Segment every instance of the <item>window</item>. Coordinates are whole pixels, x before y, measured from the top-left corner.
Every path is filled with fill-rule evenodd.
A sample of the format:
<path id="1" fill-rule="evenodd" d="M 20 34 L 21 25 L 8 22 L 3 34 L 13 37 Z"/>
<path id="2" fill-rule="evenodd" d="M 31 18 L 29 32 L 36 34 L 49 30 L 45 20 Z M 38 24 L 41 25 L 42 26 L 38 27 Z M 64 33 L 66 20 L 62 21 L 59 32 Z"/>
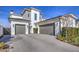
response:
<path id="1" fill-rule="evenodd" d="M 37 20 L 37 14 L 35 14 L 34 17 L 35 20 Z"/>
<path id="2" fill-rule="evenodd" d="M 57 21 L 56 24 L 57 27 L 59 25 Z"/>
<path id="3" fill-rule="evenodd" d="M 28 12 L 28 16 L 29 18 L 29 14 Z"/>

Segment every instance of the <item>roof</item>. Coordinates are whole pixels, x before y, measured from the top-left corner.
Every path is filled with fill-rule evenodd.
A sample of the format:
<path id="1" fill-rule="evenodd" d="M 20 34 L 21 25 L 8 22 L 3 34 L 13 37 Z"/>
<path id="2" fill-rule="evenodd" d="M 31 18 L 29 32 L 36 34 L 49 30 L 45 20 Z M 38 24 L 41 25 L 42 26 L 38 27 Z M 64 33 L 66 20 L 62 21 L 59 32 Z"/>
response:
<path id="1" fill-rule="evenodd" d="M 59 21 L 59 15 L 58 17 L 52 18 L 42 21 L 38 22 L 38 25 L 44 25 L 54 23 L 58 21 Z"/>
<path id="2" fill-rule="evenodd" d="M 23 17 L 22 16 L 12 15 L 8 18 L 14 18 L 19 19 L 23 19 Z"/>
<path id="3" fill-rule="evenodd" d="M 25 11 L 31 12 L 31 10 L 39 11 L 40 13 L 40 10 L 32 7 L 33 8 L 24 8 L 24 9 L 21 15 L 22 15 L 26 12 Z"/>
<path id="4" fill-rule="evenodd" d="M 74 18 L 74 19 L 78 19 L 78 18 L 76 15 L 72 14 L 67 14 L 63 16 L 65 17 L 69 17 L 67 16 Z"/>
<path id="5" fill-rule="evenodd" d="M 42 25 L 54 23 L 58 21 L 60 20 L 58 19 L 62 19 L 60 18 L 64 19 L 64 17 L 72 17 L 76 19 L 78 18 L 73 14 L 67 14 L 63 16 L 59 16 L 47 19 L 43 21 L 37 23 L 40 25 Z"/>
<path id="6" fill-rule="evenodd" d="M 30 20 L 26 19 L 25 19 L 21 16 L 16 15 L 12 15 L 8 18 L 10 19 L 9 22 L 12 21 L 21 21 L 26 22 L 30 22 Z"/>

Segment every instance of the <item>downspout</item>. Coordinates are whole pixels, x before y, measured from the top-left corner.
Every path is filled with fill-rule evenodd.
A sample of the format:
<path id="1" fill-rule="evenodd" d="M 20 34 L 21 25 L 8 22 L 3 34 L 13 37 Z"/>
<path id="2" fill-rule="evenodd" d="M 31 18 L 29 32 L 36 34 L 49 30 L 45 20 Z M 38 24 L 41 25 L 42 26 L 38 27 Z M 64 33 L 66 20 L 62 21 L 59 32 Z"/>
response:
<path id="1" fill-rule="evenodd" d="M 59 33 L 60 35 L 62 31 L 61 24 L 61 18 L 59 16 Z"/>

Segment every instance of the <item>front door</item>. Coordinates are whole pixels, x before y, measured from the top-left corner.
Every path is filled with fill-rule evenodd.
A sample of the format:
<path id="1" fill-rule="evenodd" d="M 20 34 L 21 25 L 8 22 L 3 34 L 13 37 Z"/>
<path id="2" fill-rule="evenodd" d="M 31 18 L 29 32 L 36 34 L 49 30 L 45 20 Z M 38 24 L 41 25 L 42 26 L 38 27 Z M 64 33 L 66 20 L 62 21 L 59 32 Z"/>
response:
<path id="1" fill-rule="evenodd" d="M 33 32 L 36 33 L 38 33 L 38 28 L 33 28 Z"/>

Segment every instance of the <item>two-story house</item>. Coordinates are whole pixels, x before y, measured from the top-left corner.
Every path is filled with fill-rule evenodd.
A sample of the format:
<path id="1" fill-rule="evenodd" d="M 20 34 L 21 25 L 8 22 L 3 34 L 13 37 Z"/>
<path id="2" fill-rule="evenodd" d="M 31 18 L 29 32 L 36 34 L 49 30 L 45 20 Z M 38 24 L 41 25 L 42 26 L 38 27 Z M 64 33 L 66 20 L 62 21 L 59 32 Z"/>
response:
<path id="1" fill-rule="evenodd" d="M 9 20 L 11 24 L 11 33 L 12 35 L 19 34 L 24 34 L 35 33 L 39 33 L 39 26 L 35 24 L 35 23 L 39 22 L 43 20 L 42 17 L 41 12 L 40 14 L 40 10 L 33 8 L 26 9 L 26 7 L 20 15 L 16 15 L 12 10 L 10 13 Z"/>
<path id="2" fill-rule="evenodd" d="M 11 35 L 22 34 L 39 33 L 37 34 L 48 34 L 57 35 L 61 33 L 59 32 L 61 32 L 63 27 L 76 27 L 76 19 L 78 19 L 75 15 L 71 14 L 69 14 L 65 15 L 52 18 L 44 20 L 41 14 L 40 10 L 39 10 L 35 8 L 32 8 L 26 9 L 26 7 L 20 15 L 16 15 L 12 10 L 10 13 L 9 20 L 11 24 Z"/>

